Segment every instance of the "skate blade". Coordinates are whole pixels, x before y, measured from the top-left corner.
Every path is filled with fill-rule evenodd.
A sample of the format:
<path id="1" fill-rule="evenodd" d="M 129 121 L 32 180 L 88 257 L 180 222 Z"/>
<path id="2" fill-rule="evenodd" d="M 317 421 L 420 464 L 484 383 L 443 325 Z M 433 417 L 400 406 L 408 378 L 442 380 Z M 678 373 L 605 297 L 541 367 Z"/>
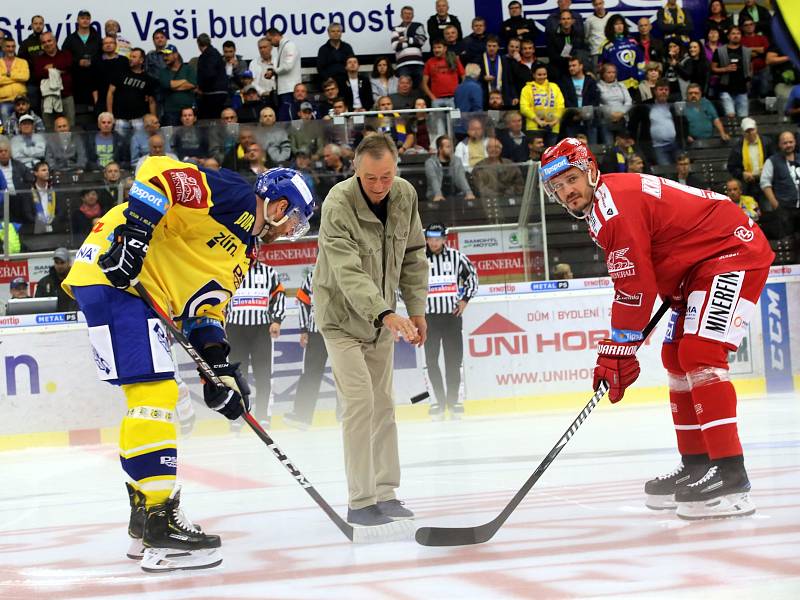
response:
<path id="1" fill-rule="evenodd" d="M 127 552 L 126 554 L 127 558 L 134 560 L 140 560 L 143 558 L 145 550 L 146 549 L 143 544 L 141 539 L 132 538 Z"/>
<path id="2" fill-rule="evenodd" d="M 677 505 L 674 499 L 674 494 L 666 495 L 661 495 L 647 494 L 645 505 L 648 508 L 652 510 L 665 510 L 676 509 Z"/>
<path id="3" fill-rule="evenodd" d="M 756 507 L 749 497 L 749 493 L 730 494 L 705 501 L 691 502 L 678 502 L 676 514 L 679 518 L 686 520 L 701 520 L 749 516 L 755 513 Z"/>
<path id="4" fill-rule="evenodd" d="M 128 550 L 126 553 L 126 557 L 130 559 L 139 561 L 143 558 L 146 548 L 140 539 L 132 539 Z M 166 557 L 170 557 L 179 555 L 183 552 L 175 550 L 171 550 Z"/>
<path id="5" fill-rule="evenodd" d="M 398 541 L 409 541 L 415 538 L 416 529 L 412 519 L 404 519 L 391 522 L 387 524 L 374 526 L 365 526 L 353 525 L 353 543 L 361 544 L 380 543 Z"/>
<path id="6" fill-rule="evenodd" d="M 173 549 L 161 548 L 146 548 L 140 566 L 143 571 L 151 573 L 158 573 L 182 570 L 192 570 L 213 568 L 221 564 L 223 559 L 219 548 L 179 552 Z"/>

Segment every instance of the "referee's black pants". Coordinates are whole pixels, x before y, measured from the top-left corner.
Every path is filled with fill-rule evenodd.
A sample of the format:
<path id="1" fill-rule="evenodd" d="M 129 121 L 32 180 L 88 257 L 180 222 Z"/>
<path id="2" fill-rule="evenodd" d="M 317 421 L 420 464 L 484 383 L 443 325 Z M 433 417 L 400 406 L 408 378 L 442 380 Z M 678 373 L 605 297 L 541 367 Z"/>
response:
<path id="1" fill-rule="evenodd" d="M 426 314 L 426 320 L 428 325 L 426 342 L 424 343 L 427 370 L 437 404 L 441 408 L 448 407 L 452 408 L 458 404 L 458 397 L 461 380 L 461 368 L 463 357 L 462 317 L 450 314 Z M 439 367 L 439 356 L 440 346 L 444 352 L 445 375 L 447 388 L 445 394 L 441 371 Z"/>
<path id="2" fill-rule="evenodd" d="M 238 325 L 227 323 L 226 328 L 226 336 L 231 347 L 229 358 L 230 363 L 241 362 L 240 370 L 244 376 L 248 378 L 248 368 L 252 367 L 256 387 L 255 408 L 256 418 L 265 419 L 269 416 L 269 398 L 271 391 L 272 359 L 272 351 L 273 341 L 269 332 L 269 325 Z"/>
<path id="3" fill-rule="evenodd" d="M 297 385 L 293 413 L 301 421 L 311 424 L 319 393 L 328 355 L 327 349 L 322 335 L 317 332 L 309 332 L 304 358 L 303 370 Z"/>

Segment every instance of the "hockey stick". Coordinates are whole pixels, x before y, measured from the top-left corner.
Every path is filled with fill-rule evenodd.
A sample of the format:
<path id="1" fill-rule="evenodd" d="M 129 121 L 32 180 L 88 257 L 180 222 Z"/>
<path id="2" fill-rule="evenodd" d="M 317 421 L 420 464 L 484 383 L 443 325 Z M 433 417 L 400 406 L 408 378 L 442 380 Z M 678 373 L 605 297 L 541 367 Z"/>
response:
<path id="1" fill-rule="evenodd" d="M 376 536 L 368 534 L 365 530 L 355 529 L 340 517 L 338 513 L 327 503 L 306 478 L 291 462 L 283 452 L 249 412 L 245 412 L 243 416 L 245 420 L 255 433 L 267 446 L 281 463 L 303 488 L 314 500 L 349 540 L 358 543 L 372 541 Z M 166 312 L 159 307 L 141 283 L 135 279 L 132 286 L 143 300 L 158 316 L 177 341 L 197 365 L 204 378 L 220 387 L 225 386 L 220 379 Z"/>
<path id="2" fill-rule="evenodd" d="M 441 527 L 422 527 L 415 533 L 415 539 L 419 544 L 427 546 L 454 546 L 479 544 L 490 540 L 504 523 L 551 464 L 588 416 L 608 391 L 608 384 L 602 380 L 593 396 L 529 478 L 498 516 L 490 522 L 474 527 L 451 528 Z M 665 300 L 642 332 L 642 344 L 670 307 L 670 302 Z"/>

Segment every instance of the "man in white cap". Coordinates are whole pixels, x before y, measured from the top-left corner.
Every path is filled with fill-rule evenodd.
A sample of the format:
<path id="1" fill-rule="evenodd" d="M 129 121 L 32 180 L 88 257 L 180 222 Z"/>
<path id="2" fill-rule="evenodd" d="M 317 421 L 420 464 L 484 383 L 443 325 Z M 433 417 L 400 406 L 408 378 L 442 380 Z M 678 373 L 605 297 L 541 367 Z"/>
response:
<path id="1" fill-rule="evenodd" d="M 757 124 L 753 118 L 748 117 L 741 119 L 741 129 L 744 135 L 732 143 L 727 165 L 727 169 L 732 176 L 742 181 L 744 188 L 742 193 L 758 198 L 763 197 L 759 184 L 759 178 L 765 162 L 775 151 L 774 143 L 769 138 L 763 137 L 758 133 Z"/>

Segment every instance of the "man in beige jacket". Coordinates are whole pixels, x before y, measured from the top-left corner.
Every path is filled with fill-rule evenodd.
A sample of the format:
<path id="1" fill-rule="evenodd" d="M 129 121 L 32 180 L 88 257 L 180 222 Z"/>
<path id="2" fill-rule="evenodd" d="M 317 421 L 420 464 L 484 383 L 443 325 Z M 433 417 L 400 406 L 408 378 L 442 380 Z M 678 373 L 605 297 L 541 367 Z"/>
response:
<path id="1" fill-rule="evenodd" d="M 323 203 L 319 240 L 319 253 L 313 277 L 317 324 L 325 340 L 343 410 L 342 421 L 345 462 L 349 491 L 348 523 L 363 526 L 378 526 L 414 516 L 394 495 L 401 479 L 392 388 L 394 342 L 401 339 L 420 347 L 426 339 L 425 309 L 428 271 L 423 230 L 418 212 L 417 194 L 412 185 L 397 176 L 397 149 L 390 137 L 378 134 L 367 137 L 359 144 L 354 157 L 355 175 L 333 187 Z M 410 319 L 396 314 L 396 293 L 399 289 Z"/>

